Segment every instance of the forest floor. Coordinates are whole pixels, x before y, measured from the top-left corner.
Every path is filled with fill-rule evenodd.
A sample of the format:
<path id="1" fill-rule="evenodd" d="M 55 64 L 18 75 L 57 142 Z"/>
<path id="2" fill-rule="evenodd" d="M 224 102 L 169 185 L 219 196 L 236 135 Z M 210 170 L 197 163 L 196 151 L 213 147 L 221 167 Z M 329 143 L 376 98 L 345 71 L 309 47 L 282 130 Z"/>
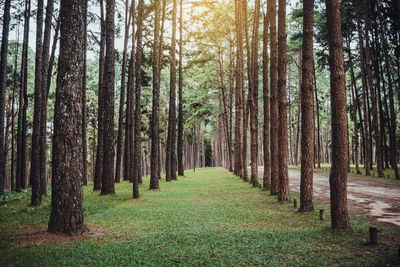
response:
<path id="1" fill-rule="evenodd" d="M 62 265 L 135 266 L 237 266 L 271 265 L 276 266 L 326 266 L 330 265 L 349 266 L 394 266 L 398 260 L 397 228 L 381 226 L 379 234 L 380 244 L 375 246 L 367 245 L 368 228 L 372 223 L 355 215 L 351 217 L 352 230 L 341 232 L 333 232 L 330 228 L 329 208 L 317 203 L 316 212 L 306 214 L 298 213 L 291 203 L 282 204 L 277 202 L 276 197 L 271 196 L 257 188 L 253 188 L 222 168 L 204 168 L 186 172 L 186 177 L 178 177 L 178 181 L 168 183 L 162 182 L 160 191 L 148 191 L 148 178 L 141 188 L 142 199 L 136 200 L 131 199 L 132 185 L 125 182 L 116 185 L 116 196 L 99 196 L 99 192 L 91 192 L 91 186 L 85 188 L 85 221 L 90 231 L 82 237 L 70 237 L 62 235 L 50 235 L 45 232 L 50 208 L 50 197 L 46 196 L 41 207 L 29 207 L 29 191 L 18 195 L 8 192 L 8 202 L 0 206 L 0 266 L 57 266 Z M 326 221 L 319 221 L 318 208 L 325 208 L 327 216 Z M 297 193 L 292 193 L 291 198 L 298 198 Z"/>

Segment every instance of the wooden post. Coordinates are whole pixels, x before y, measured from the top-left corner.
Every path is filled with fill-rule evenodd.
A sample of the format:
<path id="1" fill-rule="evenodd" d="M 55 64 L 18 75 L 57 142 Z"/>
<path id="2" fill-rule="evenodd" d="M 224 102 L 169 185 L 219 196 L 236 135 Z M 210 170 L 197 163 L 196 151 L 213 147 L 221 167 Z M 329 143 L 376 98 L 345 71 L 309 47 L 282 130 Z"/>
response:
<path id="1" fill-rule="evenodd" d="M 294 208 L 297 208 L 297 199 L 295 199 L 294 198 L 293 203 Z"/>
<path id="2" fill-rule="evenodd" d="M 324 209 L 320 209 L 319 217 L 322 222 L 324 219 Z"/>
<path id="3" fill-rule="evenodd" d="M 378 231 L 376 227 L 371 227 L 369 228 L 370 238 L 370 243 L 371 245 L 375 245 L 378 244 Z"/>

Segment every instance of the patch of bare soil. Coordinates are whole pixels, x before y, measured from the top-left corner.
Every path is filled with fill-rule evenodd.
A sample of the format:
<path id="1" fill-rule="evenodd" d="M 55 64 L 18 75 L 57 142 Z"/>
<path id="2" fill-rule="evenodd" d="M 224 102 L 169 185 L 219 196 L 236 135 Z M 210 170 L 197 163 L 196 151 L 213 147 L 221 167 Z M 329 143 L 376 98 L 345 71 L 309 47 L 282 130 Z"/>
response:
<path id="1" fill-rule="evenodd" d="M 28 246 L 41 244 L 46 242 L 49 243 L 65 243 L 84 240 L 89 239 L 99 239 L 105 237 L 118 237 L 117 233 L 98 227 L 92 227 L 85 232 L 81 236 L 73 235 L 68 235 L 60 233 L 51 233 L 47 232 L 47 227 L 42 225 L 32 225 L 30 226 L 25 226 L 20 229 L 20 234 L 16 238 L 12 244 L 14 246 Z"/>

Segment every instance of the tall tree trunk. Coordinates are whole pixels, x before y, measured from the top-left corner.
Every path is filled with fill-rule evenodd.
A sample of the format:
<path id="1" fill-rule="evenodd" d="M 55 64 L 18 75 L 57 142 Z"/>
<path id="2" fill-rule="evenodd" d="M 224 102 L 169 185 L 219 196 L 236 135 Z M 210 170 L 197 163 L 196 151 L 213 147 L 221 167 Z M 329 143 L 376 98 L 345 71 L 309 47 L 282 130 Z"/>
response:
<path id="1" fill-rule="evenodd" d="M 177 142 L 178 176 L 184 176 L 183 155 L 183 129 L 184 125 L 183 102 L 183 46 L 183 0 L 180 0 L 180 6 L 179 29 L 179 67 L 178 74 L 179 72 L 178 87 L 178 101 L 179 99 L 178 108 L 178 138 Z"/>
<path id="2" fill-rule="evenodd" d="M 318 96 L 317 82 L 316 75 L 315 64 L 313 60 L 313 69 L 314 87 L 315 99 L 317 123 L 317 152 L 316 150 L 317 156 L 317 166 L 320 170 L 321 166 L 321 145 L 320 126 L 320 102 Z"/>
<path id="3" fill-rule="evenodd" d="M 98 126 L 97 143 L 96 158 L 94 180 L 94 186 L 93 190 L 100 190 L 102 187 L 103 159 L 104 149 L 104 113 L 104 94 L 103 89 L 104 67 L 105 60 L 104 58 L 106 43 L 106 33 L 104 17 L 104 4 L 103 0 L 99 0 L 100 2 L 100 17 L 101 29 L 99 59 L 99 65 L 98 88 Z"/>
<path id="4" fill-rule="evenodd" d="M 279 190 L 278 197 L 279 201 L 284 202 L 289 200 L 289 188 L 288 165 L 288 135 L 287 108 L 286 85 L 286 0 L 279 0 L 278 21 L 278 88 L 279 110 L 279 122 L 278 126 L 279 128 L 278 132 L 279 136 L 278 140 L 279 150 L 278 154 L 279 162 Z"/>
<path id="5" fill-rule="evenodd" d="M 41 195 L 46 194 L 47 178 L 47 143 L 46 145 L 47 137 L 47 110 L 48 94 L 47 85 L 49 81 L 50 83 L 51 76 L 48 76 L 50 49 L 51 35 L 52 21 L 54 5 L 54 0 L 47 0 L 46 12 L 44 30 L 43 40 L 42 61 L 42 66 L 41 70 L 42 74 L 41 82 L 42 82 L 41 88 L 42 92 L 41 115 L 40 124 L 40 186 Z"/>
<path id="6" fill-rule="evenodd" d="M 390 147 L 393 149 L 390 149 L 390 162 L 395 174 L 395 179 L 399 181 L 400 177 L 397 162 L 397 137 L 396 133 L 397 125 L 397 116 L 395 110 L 394 102 L 393 77 L 390 66 L 390 61 L 388 53 L 389 48 L 388 47 L 387 41 L 384 36 L 383 31 L 384 28 L 381 21 L 381 27 L 380 31 L 381 35 L 381 40 L 383 44 L 383 49 L 385 64 L 385 69 L 388 80 L 388 92 L 389 104 L 390 122 L 389 133 Z"/>
<path id="7" fill-rule="evenodd" d="M 252 79 L 252 84 L 251 93 L 249 99 L 251 100 L 249 104 L 250 110 L 251 128 L 250 126 L 251 136 L 251 182 L 254 187 L 258 187 L 259 183 L 258 182 L 258 88 L 258 71 L 259 67 L 258 60 L 258 43 L 259 41 L 258 36 L 259 28 L 260 6 L 260 0 L 255 0 L 255 4 L 253 24 L 252 42 L 251 57 L 252 71 L 250 79 Z"/>
<path id="8" fill-rule="evenodd" d="M 139 179 L 141 175 L 141 155 L 140 151 L 141 143 L 141 99 L 142 75 L 141 71 L 142 61 L 142 55 L 143 51 L 142 44 L 144 16 L 144 0 L 139 0 L 138 7 L 137 34 L 137 40 L 136 48 L 137 46 L 136 56 L 135 77 L 136 75 L 135 88 L 135 99 L 134 122 L 134 146 L 133 165 L 133 198 L 139 198 L 139 192 L 138 187 Z"/>
<path id="9" fill-rule="evenodd" d="M 263 115 L 264 119 L 263 126 L 263 159 L 264 163 L 263 184 L 263 190 L 270 190 L 271 182 L 271 165 L 270 142 L 270 92 L 268 74 L 268 62 L 269 58 L 268 51 L 268 35 L 269 17 L 270 13 L 268 12 L 264 15 L 263 28 L 263 43 L 262 62 L 263 94 Z M 267 4 L 269 7 L 270 3 Z"/>
<path id="10" fill-rule="evenodd" d="M 361 30 L 360 19 L 357 11 L 357 18 L 358 40 L 358 44 L 360 52 L 360 59 L 361 65 L 360 70 L 361 68 L 362 86 L 363 110 L 364 128 L 364 136 L 363 140 L 364 150 L 364 161 L 365 175 L 370 177 L 371 161 L 371 146 L 369 145 L 370 135 L 368 122 L 369 120 L 369 111 L 367 98 L 368 94 L 367 83 L 366 79 L 365 66 L 365 54 L 364 50 L 363 39 Z"/>
<path id="11" fill-rule="evenodd" d="M 381 135 L 379 127 L 379 122 L 378 103 L 377 98 L 376 91 L 374 87 L 374 79 L 372 69 L 372 61 L 370 49 L 369 31 L 370 33 L 369 18 L 367 8 L 364 0 L 360 0 L 364 2 L 362 5 L 364 10 L 365 26 L 365 49 L 366 73 L 367 77 L 368 85 L 370 92 L 371 99 L 372 117 L 372 125 L 376 147 L 375 152 L 377 167 L 378 177 L 384 177 L 383 168 L 382 152 L 381 139 Z"/>
<path id="12" fill-rule="evenodd" d="M 338 0 L 326 0 L 326 6 L 328 35 L 330 76 L 331 98 L 331 108 L 332 116 L 331 120 L 332 134 L 332 166 L 329 181 L 330 182 L 331 214 L 332 228 L 337 230 L 350 228 L 348 216 L 347 203 L 347 162 L 348 154 L 347 145 L 348 141 L 347 136 L 347 127 L 346 94 L 343 49 L 343 45 L 341 25 L 340 4 Z"/>
<path id="13" fill-rule="evenodd" d="M 302 129 L 301 142 L 301 172 L 300 195 L 300 211 L 306 212 L 314 210 L 313 199 L 313 177 L 314 141 L 313 113 L 314 109 L 313 92 L 314 87 L 313 66 L 313 38 L 314 6 L 314 0 L 305 0 L 303 4 L 303 33 L 302 56 L 302 70 L 301 95 L 301 125 Z"/>
<path id="14" fill-rule="evenodd" d="M 176 100 L 176 22 L 177 18 L 176 13 L 177 5 L 176 0 L 173 0 L 172 17 L 172 27 L 171 46 L 170 77 L 169 107 L 168 128 L 167 146 L 166 157 L 166 181 L 176 180 L 176 104 L 175 106 Z"/>
<path id="15" fill-rule="evenodd" d="M 56 112 L 54 118 L 53 154 L 52 161 L 52 179 L 53 183 L 52 190 L 51 212 L 47 230 L 52 233 L 59 232 L 71 235 L 79 235 L 85 230 L 83 214 L 82 173 L 83 166 L 82 155 L 82 90 L 84 51 L 84 0 L 61 0 L 60 8 L 61 28 L 60 53 L 58 64 L 58 71 L 55 110 L 62 110 L 65 112 Z M 74 65 L 74 69 L 69 67 Z M 70 77 L 68 80 L 64 77 Z"/>
<path id="16" fill-rule="evenodd" d="M 27 121 L 27 116 L 28 100 L 27 91 L 28 69 L 28 51 L 30 18 L 31 2 L 30 0 L 25 0 L 24 23 L 24 28 L 22 54 L 21 65 L 20 84 L 19 107 L 18 117 L 17 138 L 17 157 L 16 180 L 16 190 L 19 191 L 26 187 L 26 143 Z"/>
<path id="17" fill-rule="evenodd" d="M 270 19 L 271 53 L 270 63 L 271 103 L 270 107 L 271 119 L 270 135 L 271 165 L 271 186 L 270 195 L 277 195 L 279 190 L 279 178 L 278 141 L 278 125 L 279 121 L 278 116 L 278 53 L 278 47 L 276 27 L 276 0 L 269 0 L 271 1 L 269 5 L 270 9 L 270 13 L 271 21 Z"/>
<path id="18" fill-rule="evenodd" d="M 41 119 L 43 100 L 44 96 L 43 95 L 42 71 L 43 63 L 42 57 L 43 47 L 42 39 L 43 35 L 43 26 L 44 0 L 38 0 L 36 26 L 36 45 L 35 68 L 35 87 L 34 110 L 31 152 L 31 163 L 30 180 L 32 188 L 31 201 L 31 205 L 35 206 L 40 204 L 42 195 L 41 186 L 41 182 L 42 182 L 40 169 L 41 157 L 40 135 L 41 131 Z"/>
<path id="19" fill-rule="evenodd" d="M 122 63 L 121 72 L 121 80 L 119 110 L 117 144 L 116 158 L 115 175 L 115 182 L 120 182 L 121 178 L 121 171 L 123 147 L 124 125 L 124 120 L 123 122 L 124 114 L 125 95 L 126 83 L 126 79 L 127 57 L 127 49 L 129 37 L 130 20 L 131 18 L 129 10 L 129 1 L 127 0 L 125 2 L 125 22 L 124 43 Z"/>
<path id="20" fill-rule="evenodd" d="M 88 158 L 87 143 L 87 108 L 86 101 L 87 79 L 87 45 L 88 47 L 87 40 L 87 28 L 88 20 L 87 22 L 88 6 L 88 0 L 85 0 L 84 5 L 84 12 L 85 16 L 84 23 L 84 63 L 83 68 L 82 93 L 82 136 L 83 156 L 82 154 L 83 160 L 83 185 L 87 187 L 88 179 L 88 163 L 87 156 Z M 59 24 L 57 22 L 57 27 Z"/>
<path id="21" fill-rule="evenodd" d="M 104 93 L 104 122 L 103 129 L 104 127 L 103 144 L 104 147 L 103 152 L 103 163 L 102 180 L 101 195 L 111 194 L 115 193 L 114 178 L 114 158 L 115 154 L 114 145 L 114 91 L 115 69 L 114 30 L 115 26 L 114 24 L 115 4 L 115 0 L 106 0 L 106 19 L 105 23 L 106 39 L 106 46 L 104 68 L 103 93 Z"/>
<path id="22" fill-rule="evenodd" d="M 235 124 L 235 174 L 242 177 L 244 165 L 243 167 L 242 162 L 242 131 L 241 126 L 243 105 L 242 92 L 244 89 L 243 56 L 243 30 L 242 7 L 242 0 L 235 0 L 236 33 L 237 51 L 236 76 L 236 93 L 235 100 L 236 104 L 235 115 L 236 119 Z"/>
<path id="23" fill-rule="evenodd" d="M 159 189 L 159 170 L 160 166 L 159 157 L 160 150 L 159 145 L 159 120 L 160 90 L 160 50 L 161 48 L 159 43 L 160 29 L 160 7 L 161 1 L 157 0 L 155 10 L 154 34 L 152 66 L 153 70 L 153 90 L 151 126 L 151 157 L 150 162 L 151 166 L 150 177 L 150 189 Z"/>
<path id="24" fill-rule="evenodd" d="M 135 22 L 135 0 L 132 0 L 130 12 L 131 20 L 132 31 L 131 38 L 131 49 L 129 66 L 128 73 L 127 94 L 127 98 L 125 114 L 125 136 L 124 149 L 123 172 L 123 180 L 133 181 L 133 165 L 131 161 L 133 158 L 133 143 L 134 111 L 133 107 L 134 91 L 135 83 L 134 79 L 135 69 Z"/>

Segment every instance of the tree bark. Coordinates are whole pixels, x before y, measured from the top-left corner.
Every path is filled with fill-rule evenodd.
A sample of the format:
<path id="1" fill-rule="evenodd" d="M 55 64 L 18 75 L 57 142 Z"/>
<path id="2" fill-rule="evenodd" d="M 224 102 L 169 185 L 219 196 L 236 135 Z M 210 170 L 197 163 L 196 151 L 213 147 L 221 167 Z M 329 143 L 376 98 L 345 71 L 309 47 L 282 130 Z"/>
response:
<path id="1" fill-rule="evenodd" d="M 133 198 L 139 198 L 139 192 L 138 185 L 141 174 L 141 148 L 141 100 L 142 78 L 141 68 L 142 64 L 142 45 L 144 14 L 144 0 L 139 0 L 138 7 L 137 34 L 137 43 L 135 74 L 136 78 L 135 83 L 135 100 L 134 123 L 134 144 L 133 167 Z"/>
<path id="2" fill-rule="evenodd" d="M 104 122 L 103 127 L 104 131 L 103 140 L 103 163 L 102 180 L 101 195 L 113 194 L 115 193 L 114 178 L 114 158 L 115 154 L 114 145 L 114 93 L 115 67 L 114 30 L 115 26 L 114 24 L 115 4 L 115 0 L 106 0 L 106 19 L 105 23 L 106 39 L 106 46 L 104 68 L 103 93 L 104 93 Z"/>
<path id="3" fill-rule="evenodd" d="M 121 72 L 121 81 L 120 94 L 118 126 L 117 145 L 116 157 L 115 176 L 115 182 L 120 182 L 121 178 L 121 166 L 123 155 L 122 156 L 123 151 L 123 147 L 124 139 L 123 141 L 124 131 L 124 112 L 126 81 L 127 56 L 127 49 L 129 37 L 130 20 L 131 18 L 129 8 L 128 0 L 125 0 L 125 22 L 124 43 L 123 54 Z"/>
<path id="4" fill-rule="evenodd" d="M 326 6 L 328 34 L 330 77 L 331 97 L 331 108 L 332 116 L 331 120 L 332 136 L 332 166 L 329 180 L 330 184 L 331 212 L 331 216 L 332 228 L 336 230 L 348 229 L 350 226 L 348 217 L 347 202 L 347 162 L 348 154 L 347 145 L 348 141 L 347 136 L 347 127 L 346 94 L 343 49 L 343 45 L 341 25 L 340 4 L 338 0 L 326 0 Z"/>
<path id="5" fill-rule="evenodd" d="M 314 8 L 314 0 L 305 0 L 303 3 L 303 33 L 302 56 L 302 71 L 301 94 L 301 125 L 302 129 L 301 142 L 301 172 L 300 195 L 300 211 L 305 212 L 312 211 L 314 210 L 313 199 L 313 178 L 314 138 L 313 115 L 314 108 L 313 93 L 314 86 L 313 55 L 313 38 Z"/>
<path id="6" fill-rule="evenodd" d="M 40 169 L 41 165 L 41 150 L 40 141 L 42 109 L 44 95 L 43 94 L 42 72 L 43 62 L 42 58 L 43 46 L 42 40 L 43 30 L 43 26 L 44 0 L 38 0 L 36 26 L 36 44 L 35 67 L 35 87 L 34 110 L 31 151 L 31 163 L 30 180 L 32 188 L 31 201 L 31 206 L 36 206 L 41 203 L 42 191 L 41 182 L 42 182 Z"/>
<path id="7" fill-rule="evenodd" d="M 179 31 L 179 67 L 178 72 L 179 76 L 178 83 L 178 101 L 179 99 L 178 108 L 178 133 L 177 148 L 178 176 L 184 176 L 183 155 L 183 135 L 184 125 L 183 102 L 183 46 L 183 0 L 180 0 L 180 4 Z"/>
<path id="8" fill-rule="evenodd" d="M 278 141 L 278 125 L 279 121 L 278 116 L 278 53 L 278 47 L 276 27 L 276 0 L 270 0 L 270 12 L 271 18 L 270 23 L 271 49 L 270 54 L 271 52 L 270 64 L 271 102 L 270 106 L 271 108 L 270 114 L 271 113 L 270 141 L 271 159 L 271 186 L 270 195 L 277 195 L 279 190 L 279 178 Z"/>
<path id="9" fill-rule="evenodd" d="M 260 0 L 255 0 L 255 4 L 253 24 L 251 58 L 252 70 L 251 68 L 252 76 L 249 78 L 253 80 L 252 81 L 251 93 L 249 96 L 250 101 L 249 105 L 250 109 L 250 113 L 251 127 L 250 126 L 251 136 L 251 182 L 253 187 L 258 187 L 259 183 L 258 182 L 258 89 L 258 71 L 259 67 L 258 60 L 258 43 L 259 41 L 258 36 L 259 28 L 260 6 Z"/>
<path id="10" fill-rule="evenodd" d="M 28 69 L 28 49 L 29 37 L 30 19 L 31 1 L 27 0 L 25 1 L 24 24 L 24 28 L 22 54 L 21 65 L 20 84 L 19 107 L 18 117 L 17 136 L 17 155 L 16 178 L 16 190 L 19 191 L 26 187 L 26 143 L 27 121 L 27 116 L 28 100 L 27 91 Z"/>
<path id="11" fill-rule="evenodd" d="M 48 231 L 52 233 L 60 232 L 71 235 L 78 235 L 85 231 L 83 214 L 82 173 L 83 168 L 82 153 L 82 90 L 84 51 L 84 0 L 61 0 L 60 12 L 61 24 L 60 55 L 58 65 L 58 71 L 55 110 L 63 111 L 55 113 L 54 122 L 53 150 L 52 165 L 52 198 L 50 219 L 48 225 Z"/>
<path id="12" fill-rule="evenodd" d="M 270 92 L 268 74 L 268 62 L 269 58 L 268 51 L 268 35 L 269 17 L 269 13 L 267 10 L 267 14 L 264 15 L 263 28 L 263 43 L 262 62 L 263 94 L 263 115 L 264 119 L 263 126 L 263 159 L 264 163 L 263 184 L 263 190 L 270 190 L 271 184 L 271 165 L 270 142 Z M 270 4 L 268 2 L 268 7 Z"/>
<path id="13" fill-rule="evenodd" d="M 170 77 L 169 107 L 168 128 L 166 159 L 166 180 L 168 181 L 177 179 L 176 176 L 176 104 L 175 106 L 176 100 L 176 23 L 177 17 L 176 13 L 177 5 L 176 0 L 173 0 L 172 17 L 172 27 L 171 46 Z"/>
<path id="14" fill-rule="evenodd" d="M 155 10 L 154 35 L 152 66 L 153 70 L 153 90 L 151 126 L 151 157 L 150 162 L 151 166 L 150 175 L 150 189 L 159 189 L 159 170 L 160 166 L 159 157 L 160 150 L 159 149 L 159 130 L 159 116 L 160 94 L 160 50 L 161 50 L 159 42 L 160 30 L 160 5 L 162 1 L 158 0 L 154 3 L 156 4 Z"/>
<path id="15" fill-rule="evenodd" d="M 279 184 L 278 201 L 285 202 L 289 200 L 289 188 L 288 165 L 288 133 L 287 110 L 286 83 L 286 0 L 279 0 L 278 21 L 278 88 L 279 110 L 279 122 L 278 126 L 279 128 L 278 132 L 279 136 L 278 141 L 279 150 L 278 154 L 279 162 Z"/>
<path id="16" fill-rule="evenodd" d="M 104 138 L 104 97 L 103 86 L 104 68 L 104 64 L 105 60 L 104 57 L 106 42 L 106 32 L 104 18 L 104 5 L 103 0 L 100 0 L 100 17 L 101 29 L 99 59 L 99 66 L 98 89 L 98 126 L 97 143 L 96 158 L 94 180 L 94 186 L 93 190 L 100 190 L 102 187 L 103 157 L 104 145 L 103 146 Z"/>

